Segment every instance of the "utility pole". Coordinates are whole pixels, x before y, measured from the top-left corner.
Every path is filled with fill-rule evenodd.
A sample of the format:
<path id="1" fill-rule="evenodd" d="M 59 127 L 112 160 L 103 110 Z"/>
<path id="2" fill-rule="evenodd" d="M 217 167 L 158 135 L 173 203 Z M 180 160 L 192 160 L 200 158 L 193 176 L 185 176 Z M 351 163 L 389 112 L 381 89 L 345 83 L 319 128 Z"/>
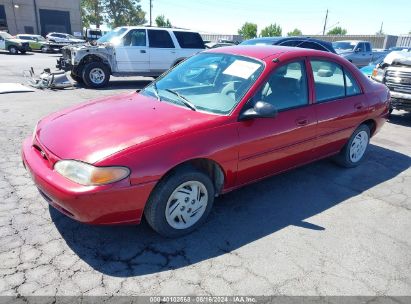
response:
<path id="1" fill-rule="evenodd" d="M 152 4 L 152 0 L 150 0 L 150 11 L 149 9 L 150 17 L 150 26 L 152 26 L 152 9 L 153 5 Z"/>
<path id="2" fill-rule="evenodd" d="M 328 10 L 327 8 L 325 19 L 323 30 L 323 35 L 325 35 L 326 28 L 328 15 Z"/>

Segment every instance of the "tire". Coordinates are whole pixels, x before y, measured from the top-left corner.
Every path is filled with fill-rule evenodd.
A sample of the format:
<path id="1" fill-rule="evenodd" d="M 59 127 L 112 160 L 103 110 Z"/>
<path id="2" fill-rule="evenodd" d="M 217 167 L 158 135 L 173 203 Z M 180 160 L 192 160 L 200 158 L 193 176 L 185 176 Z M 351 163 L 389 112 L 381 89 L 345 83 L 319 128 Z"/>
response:
<path id="1" fill-rule="evenodd" d="M 100 88 L 104 87 L 108 84 L 110 77 L 110 72 L 108 66 L 101 62 L 91 62 L 84 66 L 82 74 L 82 78 L 86 86 L 92 88 Z"/>
<path id="2" fill-rule="evenodd" d="M 83 83 L 83 81 L 82 77 L 81 77 L 77 75 L 72 72 L 71 71 L 70 77 L 78 83 Z"/>
<path id="3" fill-rule="evenodd" d="M 335 159 L 339 165 L 344 167 L 349 168 L 357 167 L 364 159 L 365 154 L 369 144 L 370 136 L 370 129 L 367 125 L 363 124 L 357 128 L 351 136 L 348 142 L 336 157 Z"/>
<path id="4" fill-rule="evenodd" d="M 47 48 L 44 46 L 42 46 L 40 50 L 41 50 L 42 53 L 47 53 L 48 52 L 48 48 Z"/>
<path id="5" fill-rule="evenodd" d="M 10 54 L 14 55 L 18 54 L 18 49 L 14 46 L 9 46 L 9 47 L 8 49 Z"/>
<path id="6" fill-rule="evenodd" d="M 147 221 L 152 228 L 161 235 L 165 237 L 172 238 L 179 237 L 190 233 L 202 225 L 211 211 L 214 199 L 215 190 L 212 182 L 208 176 L 202 172 L 192 168 L 188 167 L 176 170 L 173 174 L 166 177 L 164 180 L 160 181 L 153 191 L 146 205 L 144 213 Z M 204 195 L 196 196 L 196 188 Z M 176 199 L 176 196 L 180 196 L 181 200 Z M 196 197 L 200 197 L 199 201 Z"/>

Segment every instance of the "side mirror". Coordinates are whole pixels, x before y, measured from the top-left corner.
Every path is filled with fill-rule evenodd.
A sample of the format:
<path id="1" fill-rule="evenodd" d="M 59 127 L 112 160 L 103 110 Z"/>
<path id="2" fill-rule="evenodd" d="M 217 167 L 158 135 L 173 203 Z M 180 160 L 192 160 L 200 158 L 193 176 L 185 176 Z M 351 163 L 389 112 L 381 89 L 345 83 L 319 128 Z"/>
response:
<path id="1" fill-rule="evenodd" d="M 361 52 L 361 48 L 358 48 L 354 51 L 357 52 Z"/>
<path id="2" fill-rule="evenodd" d="M 277 109 L 270 103 L 263 101 L 257 101 L 254 106 L 253 108 L 248 109 L 241 113 L 239 119 L 242 120 L 247 120 L 257 118 L 274 118 L 278 113 Z"/>

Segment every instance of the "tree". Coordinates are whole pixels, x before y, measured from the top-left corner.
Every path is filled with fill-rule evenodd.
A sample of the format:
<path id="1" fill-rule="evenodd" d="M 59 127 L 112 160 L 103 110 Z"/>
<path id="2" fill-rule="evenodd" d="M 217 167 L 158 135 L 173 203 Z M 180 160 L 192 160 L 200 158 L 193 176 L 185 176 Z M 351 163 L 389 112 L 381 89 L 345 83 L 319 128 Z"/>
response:
<path id="1" fill-rule="evenodd" d="M 164 15 L 160 15 L 156 17 L 155 21 L 157 26 L 160 27 L 168 27 L 168 28 L 172 27 L 171 23 L 169 19 L 166 19 Z"/>
<path id="2" fill-rule="evenodd" d="M 297 28 L 294 29 L 294 30 L 287 33 L 287 36 L 302 36 L 302 34 L 301 30 L 300 30 Z"/>
<path id="3" fill-rule="evenodd" d="M 115 27 L 127 25 L 133 26 L 134 25 L 140 25 L 146 23 L 145 17 L 145 13 L 142 9 L 140 4 L 140 0 L 103 0 L 105 9 L 105 20 L 111 27 Z"/>
<path id="4" fill-rule="evenodd" d="M 274 23 L 275 24 L 271 24 L 263 29 L 262 30 L 260 34 L 261 37 L 266 37 L 281 36 L 282 34 L 282 30 L 281 26 Z"/>
<path id="5" fill-rule="evenodd" d="M 244 39 L 249 39 L 257 37 L 257 24 L 247 22 L 245 23 L 244 23 L 242 27 L 238 30 L 238 34 L 240 34 L 243 38 Z"/>
<path id="6" fill-rule="evenodd" d="M 328 35 L 345 35 L 347 34 L 347 30 L 340 27 L 334 27 L 334 28 L 328 31 L 327 34 Z"/>
<path id="7" fill-rule="evenodd" d="M 104 20 L 103 11 L 104 13 L 104 5 L 103 1 L 99 0 L 81 0 L 81 13 L 83 26 L 87 28 L 92 24 L 96 26 L 98 29 L 103 22 Z"/>

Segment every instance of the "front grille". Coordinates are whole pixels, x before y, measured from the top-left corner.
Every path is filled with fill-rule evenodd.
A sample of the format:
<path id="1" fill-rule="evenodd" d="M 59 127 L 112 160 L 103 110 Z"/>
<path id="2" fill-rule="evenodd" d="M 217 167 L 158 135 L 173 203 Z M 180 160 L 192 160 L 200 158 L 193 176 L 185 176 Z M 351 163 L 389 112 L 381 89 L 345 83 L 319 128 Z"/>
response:
<path id="1" fill-rule="evenodd" d="M 411 70 L 388 70 L 386 74 L 385 80 L 387 87 L 391 90 L 396 92 L 411 93 Z"/>

